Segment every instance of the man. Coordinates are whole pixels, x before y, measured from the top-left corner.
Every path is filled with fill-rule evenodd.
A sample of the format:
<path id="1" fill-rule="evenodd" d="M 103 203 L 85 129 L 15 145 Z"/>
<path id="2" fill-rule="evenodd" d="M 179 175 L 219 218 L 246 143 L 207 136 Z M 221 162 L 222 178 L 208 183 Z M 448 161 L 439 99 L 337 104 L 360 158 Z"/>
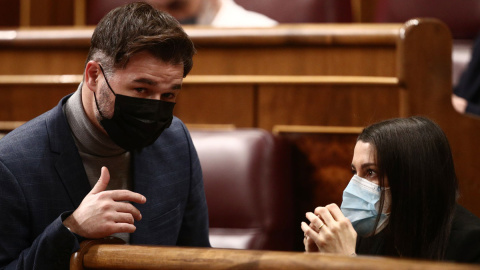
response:
<path id="1" fill-rule="evenodd" d="M 210 246 L 208 238 L 208 216 L 200 164 L 189 134 L 183 123 L 171 114 L 183 80 L 190 71 L 195 50 L 191 41 L 174 18 L 144 3 L 132 3 L 114 10 L 105 16 L 94 31 L 84 73 L 84 79 L 75 93 L 62 99 L 56 107 L 6 135 L 0 142 L 0 268 L 17 269 L 68 269 L 70 256 L 79 248 L 79 242 L 86 238 L 94 239 L 114 235 L 132 244 L 199 246 Z"/>
<path id="2" fill-rule="evenodd" d="M 244 9 L 243 7 L 237 4 L 232 0 L 145 0 L 158 9 L 169 13 L 183 23 L 187 24 L 210 25 L 216 27 L 271 27 L 278 24 L 276 21 L 262 14 Z"/>

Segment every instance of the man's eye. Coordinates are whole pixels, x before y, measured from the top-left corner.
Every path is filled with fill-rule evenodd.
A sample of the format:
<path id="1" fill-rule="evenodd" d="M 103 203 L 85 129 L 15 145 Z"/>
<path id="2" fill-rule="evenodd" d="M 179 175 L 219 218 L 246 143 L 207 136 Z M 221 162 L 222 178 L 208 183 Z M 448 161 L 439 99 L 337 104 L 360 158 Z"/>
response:
<path id="1" fill-rule="evenodd" d="M 146 90 L 146 88 L 134 88 L 135 91 L 139 93 L 144 93 Z"/>
<path id="2" fill-rule="evenodd" d="M 172 93 L 165 93 L 161 95 L 163 96 L 162 97 L 166 99 L 170 99 L 175 98 L 175 95 Z"/>

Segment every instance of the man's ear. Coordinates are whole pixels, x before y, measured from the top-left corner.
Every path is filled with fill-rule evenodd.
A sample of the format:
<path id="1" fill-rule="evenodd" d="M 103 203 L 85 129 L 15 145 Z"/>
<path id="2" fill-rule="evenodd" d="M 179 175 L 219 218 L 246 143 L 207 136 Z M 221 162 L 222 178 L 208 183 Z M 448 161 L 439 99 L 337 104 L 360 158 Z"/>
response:
<path id="1" fill-rule="evenodd" d="M 84 83 L 91 91 L 96 92 L 98 85 L 99 74 L 101 73 L 100 67 L 98 63 L 92 60 L 87 63 L 85 70 L 85 79 Z"/>

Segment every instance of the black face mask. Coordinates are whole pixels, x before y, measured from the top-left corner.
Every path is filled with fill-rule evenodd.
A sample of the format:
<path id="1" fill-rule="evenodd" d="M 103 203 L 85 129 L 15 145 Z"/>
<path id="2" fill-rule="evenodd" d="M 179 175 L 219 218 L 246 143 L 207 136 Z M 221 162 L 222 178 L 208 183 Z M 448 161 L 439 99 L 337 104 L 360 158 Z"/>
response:
<path id="1" fill-rule="evenodd" d="M 170 126 L 173 118 L 173 110 L 175 103 L 158 100 L 139 98 L 116 94 L 110 86 L 106 78 L 103 68 L 100 66 L 102 72 L 108 87 L 115 96 L 114 114 L 112 118 L 108 119 L 104 117 L 98 105 L 95 93 L 94 94 L 96 105 L 102 119 L 100 123 L 112 140 L 122 148 L 130 151 L 143 148 L 154 143 L 164 130 Z"/>

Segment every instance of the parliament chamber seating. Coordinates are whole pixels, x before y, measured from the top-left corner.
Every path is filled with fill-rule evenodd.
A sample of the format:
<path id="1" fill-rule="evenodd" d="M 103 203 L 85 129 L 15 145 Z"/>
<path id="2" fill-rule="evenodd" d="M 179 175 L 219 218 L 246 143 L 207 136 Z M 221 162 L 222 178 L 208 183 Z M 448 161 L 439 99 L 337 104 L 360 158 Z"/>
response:
<path id="1" fill-rule="evenodd" d="M 292 1 L 264 0 L 260 1 L 256 0 L 236 0 L 234 1 L 245 8 L 245 9 L 255 11 L 265 15 L 281 23 L 340 23 L 353 22 L 351 0 L 298 0 Z"/>
<path id="2" fill-rule="evenodd" d="M 351 0 L 298 0 L 292 1 L 288 0 L 284 1 L 274 0 L 235 0 L 236 3 L 248 10 L 254 11 L 265 15 L 281 23 L 308 23 L 331 22 L 352 22 L 352 17 Z M 135 2 L 135 0 L 86 0 L 86 25 L 95 25 L 107 12 L 116 7 L 129 2 Z"/>
<path id="3" fill-rule="evenodd" d="M 456 85 L 460 76 L 470 60 L 472 46 L 474 40 L 480 32 L 480 1 L 476 0 L 435 0 L 434 3 L 430 0 L 377 0 L 372 22 L 379 23 L 389 23 L 404 22 L 412 18 L 421 17 L 430 17 L 439 19 L 448 26 L 452 34 L 453 39 L 452 54 L 452 84 Z"/>
<path id="4" fill-rule="evenodd" d="M 237 128 L 258 128 L 275 133 L 292 143 L 292 164 L 295 225 L 305 219 L 304 212 L 313 210 L 316 206 L 341 202 L 342 192 L 351 177 L 350 163 L 356 136 L 363 126 L 388 118 L 421 115 L 429 117 L 438 123 L 448 136 L 453 153 L 460 189 L 459 203 L 480 216 L 478 173 L 478 157 L 480 123 L 478 119 L 458 114 L 451 105 L 451 71 L 452 36 L 446 25 L 435 19 L 414 19 L 404 23 L 392 24 L 294 24 L 262 29 L 224 29 L 190 26 L 185 28 L 199 51 L 194 57 L 194 67 L 184 81 L 174 114 L 188 124 L 231 125 Z M 3 124 L 8 128 L 33 118 L 56 105 L 61 97 L 75 90 L 81 80 L 85 60 L 93 27 L 75 28 L 11 29 L 0 31 L 0 121 L 0 131 Z M 301 230 L 296 230 L 295 239 L 302 239 Z M 298 240 L 296 250 L 304 247 Z"/>
<path id="5" fill-rule="evenodd" d="M 255 128 L 218 130 L 191 128 L 191 135 L 201 163 L 204 177 L 204 182 L 210 221 L 210 239 L 212 247 L 225 248 L 267 250 L 293 250 L 294 230 L 299 226 L 294 226 L 291 163 L 288 143 L 270 132 Z"/>
<path id="6" fill-rule="evenodd" d="M 126 3 L 137 2 L 136 0 L 85 0 L 85 21 L 87 25 L 96 25 L 104 15 L 105 15 L 111 10 Z"/>

